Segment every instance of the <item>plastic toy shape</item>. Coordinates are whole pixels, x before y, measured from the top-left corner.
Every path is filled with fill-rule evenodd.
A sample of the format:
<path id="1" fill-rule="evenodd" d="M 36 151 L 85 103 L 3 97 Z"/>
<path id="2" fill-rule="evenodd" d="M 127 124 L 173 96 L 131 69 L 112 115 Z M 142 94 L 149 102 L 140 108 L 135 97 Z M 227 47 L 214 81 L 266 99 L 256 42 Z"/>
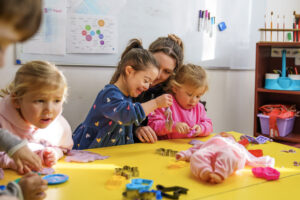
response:
<path id="1" fill-rule="evenodd" d="M 253 150 L 248 150 L 250 153 L 256 157 L 262 157 L 263 155 L 263 150 L 261 149 L 251 149 Z"/>
<path id="2" fill-rule="evenodd" d="M 257 168 L 252 168 L 252 173 L 253 173 L 255 177 L 262 178 L 266 179 L 268 181 L 272 180 L 276 180 L 279 179 L 280 175 L 280 172 L 275 169 L 271 167 L 255 167 Z"/>
<path id="3" fill-rule="evenodd" d="M 188 190 L 188 189 L 183 187 L 177 186 L 169 187 L 165 187 L 161 185 L 158 185 L 156 186 L 157 190 L 160 190 L 162 195 L 163 196 L 170 199 L 179 199 L 179 196 L 182 194 L 187 194 Z M 166 192 L 173 192 L 173 194 L 170 194 Z"/>
<path id="4" fill-rule="evenodd" d="M 248 143 L 258 144 L 257 140 L 253 137 L 246 135 L 242 135 L 240 138 L 241 140 L 246 139 L 250 142 Z"/>
<path id="5" fill-rule="evenodd" d="M 272 142 L 273 140 L 267 137 L 261 135 L 256 138 L 256 139 L 259 144 L 263 144 L 267 142 L 268 141 Z"/>
<path id="6" fill-rule="evenodd" d="M 172 112 L 170 108 L 168 107 L 165 111 L 164 116 L 165 114 L 166 118 L 165 124 L 166 128 L 168 131 L 172 131 L 173 121 L 172 116 Z"/>
<path id="7" fill-rule="evenodd" d="M 126 178 L 122 176 L 116 175 L 112 176 L 109 180 L 107 180 L 106 184 L 106 188 L 110 190 L 117 189 L 124 185 L 126 181 Z"/>
<path id="8" fill-rule="evenodd" d="M 171 149 L 160 148 L 156 150 L 156 153 L 161 155 L 164 156 L 170 156 L 175 157 L 176 153 L 177 153 L 179 152 Z"/>
<path id="9" fill-rule="evenodd" d="M 148 190 L 152 187 L 153 183 L 153 180 L 137 178 L 136 179 L 132 179 L 131 182 L 132 183 L 127 184 L 126 187 L 127 190 Z"/>
<path id="10" fill-rule="evenodd" d="M 52 175 L 48 175 L 42 178 L 48 182 L 48 185 L 52 185 L 59 184 L 66 182 L 69 178 L 67 175 L 63 174 L 50 174 Z"/>

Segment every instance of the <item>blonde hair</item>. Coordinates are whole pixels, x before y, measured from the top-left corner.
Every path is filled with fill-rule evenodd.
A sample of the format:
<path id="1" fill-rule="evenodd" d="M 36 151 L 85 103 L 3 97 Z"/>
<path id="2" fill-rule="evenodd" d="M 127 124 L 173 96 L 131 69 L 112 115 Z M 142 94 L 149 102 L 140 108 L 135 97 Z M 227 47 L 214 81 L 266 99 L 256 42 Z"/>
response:
<path id="1" fill-rule="evenodd" d="M 32 35 L 36 33 L 40 25 L 42 18 L 42 0 L 0 0 L 0 21 L 4 22 L 9 25 L 12 26 L 15 31 L 21 36 L 20 41 L 24 41 L 31 37 Z"/>
<path id="2" fill-rule="evenodd" d="M 208 89 L 207 75 L 205 70 L 200 66 L 199 66 L 192 64 L 185 64 L 187 65 L 182 65 L 182 67 L 178 70 L 176 74 L 171 77 L 166 88 L 167 93 L 168 92 L 173 93 L 172 88 L 178 86 L 176 87 L 180 87 L 184 85 L 188 85 L 193 87 L 196 88 L 201 88 L 203 89 L 202 94 L 204 94 Z"/>
<path id="3" fill-rule="evenodd" d="M 1 89 L 0 96 L 3 97 L 8 95 L 12 95 L 14 99 L 19 99 L 23 97 L 27 92 L 38 91 L 46 90 L 44 89 L 51 90 L 64 89 L 64 101 L 67 96 L 67 83 L 65 78 L 62 72 L 58 70 L 58 69 L 55 65 L 48 62 L 40 61 L 32 61 L 25 64 L 21 67 L 19 69 L 16 73 L 14 80 L 5 89 Z"/>
<path id="4" fill-rule="evenodd" d="M 174 69 L 174 73 L 176 73 L 182 65 L 184 56 L 184 48 L 182 40 L 177 36 L 174 34 L 169 34 L 168 37 L 161 37 L 157 38 L 154 42 L 151 43 L 149 47 L 149 51 L 152 53 L 163 52 L 164 54 L 173 58 L 176 60 L 176 65 Z"/>
<path id="5" fill-rule="evenodd" d="M 110 81 L 110 84 L 114 84 L 118 80 L 121 75 L 125 76 L 125 70 L 126 66 L 130 66 L 136 71 L 141 71 L 145 70 L 150 66 L 148 65 L 152 65 L 158 69 L 159 69 L 158 64 L 154 57 L 153 56 L 150 52 L 143 48 L 142 43 L 140 40 L 136 39 L 132 39 L 122 54 L 122 55 L 117 68 L 112 77 Z"/>

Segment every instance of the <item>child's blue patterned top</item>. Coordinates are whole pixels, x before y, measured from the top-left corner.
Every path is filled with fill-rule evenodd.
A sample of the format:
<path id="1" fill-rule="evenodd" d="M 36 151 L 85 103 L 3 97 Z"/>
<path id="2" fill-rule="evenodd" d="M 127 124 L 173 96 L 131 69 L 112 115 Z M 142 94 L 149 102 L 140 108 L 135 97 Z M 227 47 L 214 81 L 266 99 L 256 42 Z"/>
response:
<path id="1" fill-rule="evenodd" d="M 132 126 L 134 124 L 138 126 L 146 117 L 143 109 L 140 103 L 132 103 L 131 97 L 127 97 L 114 85 L 108 84 L 99 93 L 84 122 L 79 125 L 76 129 L 73 134 L 74 145 L 73 149 L 82 149 L 104 147 L 118 145 L 129 144 L 134 143 L 133 138 Z"/>

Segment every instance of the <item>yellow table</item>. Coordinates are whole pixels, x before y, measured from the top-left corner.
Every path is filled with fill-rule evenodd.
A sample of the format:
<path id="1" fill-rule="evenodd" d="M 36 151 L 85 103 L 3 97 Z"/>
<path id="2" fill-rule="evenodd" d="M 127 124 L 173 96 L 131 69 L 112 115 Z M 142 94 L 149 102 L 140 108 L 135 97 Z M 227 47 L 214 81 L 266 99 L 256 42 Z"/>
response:
<path id="1" fill-rule="evenodd" d="M 188 195 L 181 195 L 180 199 L 196 200 L 197 199 L 220 200 L 228 199 L 247 200 L 286 199 L 299 199 L 300 192 L 300 166 L 294 166 L 292 162 L 296 161 L 300 162 L 300 149 L 287 146 L 273 142 L 272 143 L 257 145 L 250 145 L 248 149 L 263 149 L 265 155 L 270 155 L 276 159 L 276 169 L 280 171 L 281 175 L 279 180 L 275 181 L 266 181 L 263 179 L 256 178 L 252 175 L 251 168 L 248 167 L 231 176 L 222 183 L 217 185 L 213 185 L 202 182 L 193 177 L 188 164 L 185 167 L 177 169 L 169 169 L 168 165 L 174 162 L 175 158 L 155 154 L 156 149 L 161 148 L 168 148 L 179 151 L 187 149 L 192 146 L 188 144 L 189 139 L 180 139 L 176 140 L 170 140 L 160 141 L 154 144 L 136 144 L 94 149 L 91 151 L 110 156 L 108 159 L 95 161 L 91 163 L 70 163 L 66 162 L 62 159 L 55 167 L 56 173 L 61 173 L 69 175 L 69 182 L 54 186 L 49 186 L 46 199 L 51 200 L 95 200 L 93 199 L 117 200 L 122 199 L 122 193 L 125 188 L 125 182 L 122 187 L 112 190 L 107 190 L 105 183 L 114 175 L 114 169 L 126 165 L 138 167 L 141 178 L 154 180 L 154 185 L 161 184 L 165 186 L 183 186 L 189 189 Z M 19 177 L 14 171 L 9 170 L 5 170 L 5 178 L 0 181 L 0 185 L 5 184 Z M 281 150 L 288 150 L 293 148 L 297 153 L 289 153 L 281 152 Z M 235 132 L 231 132 L 237 139 L 241 135 Z M 211 137 L 199 138 L 204 141 Z"/>

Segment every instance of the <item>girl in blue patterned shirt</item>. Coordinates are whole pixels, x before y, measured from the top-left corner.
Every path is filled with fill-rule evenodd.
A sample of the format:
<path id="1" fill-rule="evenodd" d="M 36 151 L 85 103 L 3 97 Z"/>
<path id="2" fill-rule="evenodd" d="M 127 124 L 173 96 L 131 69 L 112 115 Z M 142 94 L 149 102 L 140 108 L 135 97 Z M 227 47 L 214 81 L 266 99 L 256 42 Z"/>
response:
<path id="1" fill-rule="evenodd" d="M 133 133 L 132 128 L 133 124 L 138 126 L 146 117 L 146 116 L 157 108 L 167 107 L 172 104 L 172 99 L 169 94 L 165 94 L 147 102 L 143 103 L 132 103 L 132 97 L 136 97 L 143 92 L 147 90 L 152 82 L 158 77 L 159 69 L 156 61 L 152 54 L 143 48 L 140 41 L 136 39 L 132 39 L 122 55 L 121 59 L 115 72 L 109 84 L 104 87 L 99 93 L 84 122 L 79 125 L 73 133 L 74 149 L 83 149 L 94 148 L 118 145 L 129 144 L 133 143 Z"/>

